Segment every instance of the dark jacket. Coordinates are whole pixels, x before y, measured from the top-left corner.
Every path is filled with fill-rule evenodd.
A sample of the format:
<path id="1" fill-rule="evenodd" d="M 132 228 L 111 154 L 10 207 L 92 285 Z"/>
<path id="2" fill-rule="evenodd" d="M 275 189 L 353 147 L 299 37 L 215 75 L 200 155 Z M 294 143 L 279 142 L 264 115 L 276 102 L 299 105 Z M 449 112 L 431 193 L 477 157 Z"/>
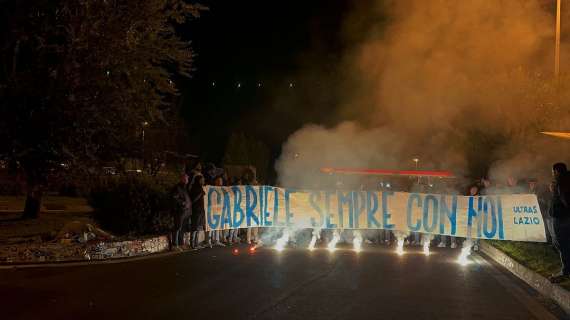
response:
<path id="1" fill-rule="evenodd" d="M 192 212 L 191 225 L 193 231 L 197 231 L 205 229 L 205 208 L 204 197 L 205 193 L 202 186 L 198 183 L 194 183 L 190 189 L 189 194 L 191 198 L 192 204 Z"/>
<path id="2" fill-rule="evenodd" d="M 565 172 L 559 176 L 554 183 L 552 195 L 552 198 L 549 209 L 549 215 L 556 219 L 563 219 L 570 218 L 570 172 Z"/>
<path id="3" fill-rule="evenodd" d="M 192 202 L 186 186 L 182 184 L 178 184 L 173 188 L 172 195 L 175 202 L 175 206 L 174 211 L 175 221 L 185 218 L 190 217 L 192 210 Z"/>

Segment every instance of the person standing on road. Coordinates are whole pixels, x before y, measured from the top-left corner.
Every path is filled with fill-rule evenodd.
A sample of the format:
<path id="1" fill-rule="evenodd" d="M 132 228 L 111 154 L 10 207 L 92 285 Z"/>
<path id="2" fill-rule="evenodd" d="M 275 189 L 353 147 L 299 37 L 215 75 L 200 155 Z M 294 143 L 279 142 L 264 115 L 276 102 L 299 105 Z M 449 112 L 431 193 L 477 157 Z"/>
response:
<path id="1" fill-rule="evenodd" d="M 493 185 L 491 181 L 488 177 L 482 177 L 479 184 L 480 188 L 480 194 L 483 195 L 490 195 L 497 194 L 496 188 Z"/>
<path id="2" fill-rule="evenodd" d="M 246 236 L 247 244 L 257 244 L 259 241 L 259 227 L 248 227 L 246 232 Z M 244 179 L 248 182 L 246 184 L 255 186 L 259 185 L 258 181 L 254 178 L 252 180 L 248 180 Z"/>
<path id="3" fill-rule="evenodd" d="M 192 202 L 191 223 L 191 245 L 193 249 L 201 249 L 204 247 L 199 244 L 199 233 L 205 230 L 205 218 L 204 197 L 205 193 L 203 189 L 204 183 L 204 179 L 203 175 L 199 174 L 200 175 L 195 175 L 191 183 L 190 190 L 190 197 Z"/>
<path id="4" fill-rule="evenodd" d="M 236 244 L 240 242 L 239 233 L 239 229 L 237 228 L 231 228 L 228 230 L 227 243 L 229 245 Z M 242 185 L 242 181 L 241 178 L 235 178 L 232 183 L 232 185 L 237 186 Z"/>
<path id="5" fill-rule="evenodd" d="M 562 267 L 561 271 L 557 274 L 551 276 L 550 281 L 556 283 L 563 281 L 570 275 L 570 174 L 567 170 L 566 164 L 562 163 L 555 163 L 552 168 L 552 173 L 554 180 L 551 185 L 552 198 L 550 203 L 549 214 L 552 220 L 552 241 L 555 248 L 559 251 Z"/>
<path id="6" fill-rule="evenodd" d="M 181 176 L 180 181 L 174 188 L 173 193 L 173 197 L 175 201 L 174 215 L 174 228 L 170 237 L 171 249 L 181 250 L 180 245 L 183 244 L 184 230 L 188 225 L 188 220 L 190 219 L 192 212 L 192 204 L 187 187 L 189 178 L 184 172 Z"/>
<path id="7" fill-rule="evenodd" d="M 208 232 L 207 231 L 206 236 L 208 240 L 208 245 L 211 249 L 212 246 L 216 246 L 225 247 L 225 246 L 220 240 L 220 235 L 221 235 L 223 231 L 221 230 L 212 230 Z M 222 175 L 218 175 L 218 176 L 214 178 L 213 183 L 214 186 L 221 187 L 223 186 L 223 180 Z"/>
<path id="8" fill-rule="evenodd" d="M 423 235 L 422 233 L 418 232 L 411 232 L 408 238 L 408 241 L 410 245 L 415 246 L 420 246 L 421 244 L 421 239 Z M 425 186 L 421 185 L 418 179 L 418 182 L 413 184 L 410 192 L 415 193 L 426 193 Z"/>
<path id="9" fill-rule="evenodd" d="M 440 235 L 440 242 L 438 245 L 439 248 L 445 248 L 447 245 L 447 240 L 449 239 L 451 249 L 452 248 L 453 249 L 457 248 L 457 238 L 453 236 Z M 472 186 L 468 189 L 467 196 L 475 196 L 479 195 L 479 188 L 476 184 Z M 456 195 L 458 194 L 457 189 L 448 186 L 446 190 L 446 194 L 451 195 Z"/>
<path id="10" fill-rule="evenodd" d="M 480 189 L 478 185 L 475 184 L 470 187 L 467 195 L 472 197 L 476 197 L 481 195 Z M 479 251 L 479 239 L 474 239 L 472 243 L 472 248 L 475 252 Z M 450 247 L 455 248 L 456 246 L 456 238 L 454 237 L 450 237 L 452 242 L 452 246 Z M 471 236 L 471 231 L 470 234 Z"/>
<path id="11" fill-rule="evenodd" d="M 541 214 L 543 218 L 544 224 L 547 232 L 546 233 L 547 243 L 552 244 L 551 234 L 552 224 L 550 217 L 548 213 L 548 205 L 547 201 L 548 197 L 547 192 L 548 192 L 547 188 L 540 187 L 536 178 L 529 178 L 527 181 L 527 187 L 525 191 L 527 193 L 536 195 L 538 202 Z"/>

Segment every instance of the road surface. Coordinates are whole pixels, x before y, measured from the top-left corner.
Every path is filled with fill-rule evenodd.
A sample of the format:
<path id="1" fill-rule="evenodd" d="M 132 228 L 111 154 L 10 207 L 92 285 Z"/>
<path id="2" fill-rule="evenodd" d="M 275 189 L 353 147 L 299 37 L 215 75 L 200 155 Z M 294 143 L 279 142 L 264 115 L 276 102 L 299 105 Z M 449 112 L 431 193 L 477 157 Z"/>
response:
<path id="1" fill-rule="evenodd" d="M 563 317 L 561 312 L 544 301 L 520 281 L 479 256 L 473 258 L 474 262 L 466 266 L 459 265 L 455 260 L 460 250 L 434 249 L 432 255 L 424 256 L 419 249 L 401 256 L 396 255 L 392 248 L 381 246 L 368 247 L 358 254 L 348 249 L 340 249 L 333 253 L 320 249 L 312 252 L 302 249 L 287 249 L 280 253 L 269 248 L 262 248 L 251 254 L 246 246 L 240 246 L 238 255 L 229 248 L 217 248 L 128 262 L 82 266 L 14 269 L 0 269 L 0 319 L 271 319 L 553 319 Z"/>

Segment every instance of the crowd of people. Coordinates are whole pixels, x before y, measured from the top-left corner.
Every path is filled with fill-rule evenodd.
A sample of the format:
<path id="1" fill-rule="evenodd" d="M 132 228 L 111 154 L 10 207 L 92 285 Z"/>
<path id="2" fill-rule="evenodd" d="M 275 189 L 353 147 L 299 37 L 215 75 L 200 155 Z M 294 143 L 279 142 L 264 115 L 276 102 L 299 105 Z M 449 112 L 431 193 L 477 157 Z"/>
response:
<path id="1" fill-rule="evenodd" d="M 211 165 L 203 166 L 199 163 L 183 173 L 178 184 L 174 187 L 173 196 L 176 203 L 175 226 L 171 236 L 172 247 L 179 251 L 183 245 L 188 245 L 194 250 L 216 246 L 227 246 L 242 242 L 250 244 L 260 241 L 260 228 L 254 227 L 242 229 L 232 229 L 220 231 L 207 231 L 206 227 L 203 186 L 208 185 L 219 186 L 242 185 L 258 185 L 253 171 L 247 168 L 241 176 L 230 178 L 224 170 Z M 542 186 L 533 178 L 521 181 L 509 176 L 504 183 L 483 178 L 469 185 L 463 194 L 469 196 L 500 194 L 536 194 L 546 228 L 547 240 L 560 254 L 562 266 L 560 273 L 551 276 L 551 281 L 558 282 L 570 277 L 570 175 L 564 163 L 555 163 L 552 168 L 553 181 L 547 186 Z M 423 184 L 418 181 L 405 188 L 394 189 L 391 183 L 382 183 L 376 187 L 380 190 L 387 189 L 398 191 L 433 193 L 458 194 L 456 186 L 445 185 Z M 396 240 L 397 236 L 389 230 L 365 230 L 363 234 L 365 242 L 390 245 Z M 427 241 L 434 241 L 439 247 L 457 248 L 464 239 L 443 235 Z M 407 245 L 422 245 L 425 236 L 416 232 L 408 235 L 404 240 Z M 341 242 L 352 242 L 352 230 L 341 231 Z M 329 241 L 333 233 L 329 230 L 322 230 L 321 241 Z M 190 230 L 190 240 L 184 244 L 184 234 Z M 476 252 L 478 249 L 478 240 L 470 242 Z M 342 188 L 342 182 L 335 187 Z"/>
<path id="2" fill-rule="evenodd" d="M 203 188 L 205 185 L 220 186 L 243 185 L 258 185 L 255 174 L 251 169 L 247 168 L 243 171 L 242 175 L 230 178 L 225 170 L 215 167 L 212 163 L 205 166 L 198 162 L 196 165 L 182 173 L 179 183 L 173 188 L 173 197 L 175 202 L 174 225 L 174 229 L 171 235 L 171 246 L 176 250 L 181 250 L 183 245 L 187 245 L 194 250 L 198 250 L 207 247 L 232 245 L 239 243 L 244 237 L 249 244 L 259 241 L 259 228 L 253 227 L 242 230 L 237 228 L 220 231 L 216 230 L 210 231 L 206 231 L 204 192 Z M 184 233 L 190 231 L 190 238 L 188 243 L 184 243 Z M 200 233 L 204 235 L 203 241 L 201 241 Z"/>

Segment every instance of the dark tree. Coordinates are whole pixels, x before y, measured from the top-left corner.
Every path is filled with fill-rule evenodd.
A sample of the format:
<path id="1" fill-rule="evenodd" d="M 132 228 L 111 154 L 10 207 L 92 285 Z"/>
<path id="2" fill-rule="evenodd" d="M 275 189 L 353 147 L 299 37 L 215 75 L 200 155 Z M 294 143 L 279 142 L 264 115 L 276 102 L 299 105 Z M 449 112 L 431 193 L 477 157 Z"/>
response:
<path id="1" fill-rule="evenodd" d="M 188 76 L 191 70 L 192 54 L 189 43 L 176 36 L 175 26 L 192 17 L 196 17 L 202 8 L 179 0 L 34 0 L 30 1 L 8 0 L 2 3 L 0 39 L 0 156 L 18 165 L 27 178 L 27 198 L 24 217 L 38 217 L 44 181 L 47 172 L 62 162 L 72 168 L 83 168 L 140 152 L 141 124 L 167 120 L 178 91 L 173 81 L 177 75 Z"/>
<path id="2" fill-rule="evenodd" d="M 223 162 L 226 165 L 251 165 L 255 167 L 259 178 L 264 180 L 266 182 L 269 175 L 270 153 L 269 149 L 263 142 L 245 134 L 242 132 L 233 132 L 228 139 L 224 155 Z"/>

